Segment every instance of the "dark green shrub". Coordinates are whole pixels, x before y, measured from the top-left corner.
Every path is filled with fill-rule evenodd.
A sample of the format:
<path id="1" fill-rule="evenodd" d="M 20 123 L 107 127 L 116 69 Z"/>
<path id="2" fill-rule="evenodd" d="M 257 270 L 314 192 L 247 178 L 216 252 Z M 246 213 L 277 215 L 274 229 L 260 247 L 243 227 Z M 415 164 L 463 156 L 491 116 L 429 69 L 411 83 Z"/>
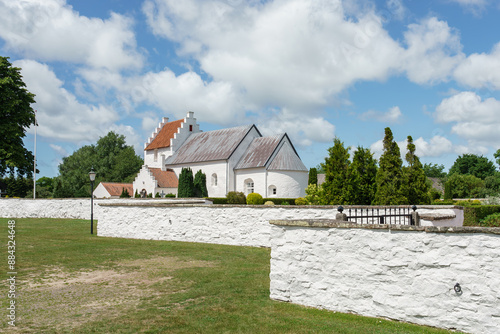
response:
<path id="1" fill-rule="evenodd" d="M 123 188 L 122 189 L 122 193 L 120 194 L 120 198 L 129 198 L 131 197 L 130 194 L 129 194 L 127 189 Z"/>
<path id="2" fill-rule="evenodd" d="M 288 201 L 284 201 L 280 204 L 283 205 L 290 205 Z"/>
<path id="3" fill-rule="evenodd" d="M 480 221 L 484 219 L 488 216 L 500 212 L 500 205 L 481 205 L 477 206 L 476 205 L 472 206 L 464 206 L 464 219 L 463 226 L 481 226 Z"/>
<path id="4" fill-rule="evenodd" d="M 437 189 L 433 188 L 431 188 L 429 192 L 429 195 L 432 201 L 436 201 L 434 200 L 439 199 L 441 198 L 441 194 Z"/>
<path id="5" fill-rule="evenodd" d="M 158 191 L 155 195 L 155 198 L 161 198 L 161 196 L 159 192 Z"/>
<path id="6" fill-rule="evenodd" d="M 230 193 L 229 191 L 226 197 L 227 199 L 227 204 L 246 204 L 246 199 L 245 195 L 241 192 L 239 192 L 231 191 Z"/>
<path id="7" fill-rule="evenodd" d="M 193 183 L 194 189 L 194 197 L 207 197 L 208 193 L 206 185 L 206 176 L 201 170 L 197 170 L 199 171 L 195 174 Z"/>
<path id="8" fill-rule="evenodd" d="M 135 192 L 134 198 L 140 198 L 140 193 L 139 195 L 137 188 Z"/>
<path id="9" fill-rule="evenodd" d="M 146 196 L 149 198 L 153 198 L 153 194 L 151 193 L 150 193 Z"/>
<path id="10" fill-rule="evenodd" d="M 295 205 L 295 199 L 293 198 L 263 198 L 264 202 L 268 201 L 272 201 L 275 205 Z M 283 204 L 283 202 L 287 202 L 287 204 Z"/>
<path id="11" fill-rule="evenodd" d="M 214 203 L 212 204 L 227 204 L 228 202 L 227 203 L 227 199 L 226 197 L 222 198 L 208 197 L 206 198 Z"/>
<path id="12" fill-rule="evenodd" d="M 483 219 L 479 221 L 479 226 L 490 227 L 500 227 L 500 212 L 499 212 L 497 213 L 496 213 L 489 215 Z"/>
<path id="13" fill-rule="evenodd" d="M 174 198 L 177 196 L 175 194 L 169 193 L 165 195 L 165 198 Z"/>
<path id="14" fill-rule="evenodd" d="M 189 168 L 182 168 L 181 172 L 179 176 L 178 189 L 178 197 L 181 198 L 189 198 L 194 196 L 194 185 L 193 174 L 191 168 L 187 167 Z"/>
<path id="15" fill-rule="evenodd" d="M 247 196 L 246 201 L 246 203 L 250 205 L 262 205 L 264 202 L 263 198 L 260 194 L 256 193 L 251 193 Z"/>

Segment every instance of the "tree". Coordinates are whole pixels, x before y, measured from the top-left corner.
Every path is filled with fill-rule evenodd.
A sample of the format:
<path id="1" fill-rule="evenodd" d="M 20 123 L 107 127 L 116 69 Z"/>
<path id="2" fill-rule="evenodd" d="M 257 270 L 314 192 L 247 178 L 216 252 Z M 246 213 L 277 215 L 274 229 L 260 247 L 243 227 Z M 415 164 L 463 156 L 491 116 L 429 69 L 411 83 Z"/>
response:
<path id="1" fill-rule="evenodd" d="M 179 176 L 178 189 L 178 197 L 181 198 L 187 198 L 194 197 L 194 187 L 193 174 L 191 168 L 187 167 L 189 168 L 182 168 L 181 172 Z"/>
<path id="2" fill-rule="evenodd" d="M 385 134 L 383 142 L 383 153 L 380 158 L 379 167 L 376 177 L 376 183 L 377 189 L 373 204 L 378 205 L 395 205 L 408 204 L 408 199 L 403 195 L 401 187 L 403 183 L 402 161 L 399 148 L 396 142 L 394 141 L 391 129 L 388 126 L 385 130 Z"/>
<path id="3" fill-rule="evenodd" d="M 90 183 L 88 173 L 92 167 L 96 172 L 96 179 L 94 185 L 98 185 L 101 181 L 114 182 L 130 182 L 136 175 L 140 169 L 143 163 L 142 159 L 136 155 L 132 147 L 125 144 L 125 136 L 117 134 L 113 132 L 109 132 L 106 136 L 100 138 L 95 145 L 87 145 L 80 148 L 71 155 L 67 157 L 63 158 L 63 162 L 59 165 L 59 175 L 54 185 L 54 197 L 86 197 L 90 196 Z"/>
<path id="4" fill-rule="evenodd" d="M 309 184 L 316 184 L 318 183 L 318 179 L 317 174 L 318 174 L 317 169 L 313 167 L 314 168 L 310 168 L 309 173 L 308 185 Z"/>
<path id="5" fill-rule="evenodd" d="M 449 171 L 449 175 L 456 173 L 464 175 L 472 175 L 483 180 L 488 176 L 492 176 L 496 171 L 494 164 L 490 160 L 485 157 L 472 154 L 465 154 L 458 157 L 452 166 Z"/>
<path id="6" fill-rule="evenodd" d="M 23 139 L 26 135 L 26 131 L 31 125 L 35 123 L 35 113 L 31 106 L 35 102 L 34 97 L 36 96 L 28 91 L 20 73 L 20 68 L 12 67 L 8 57 L 0 57 L 0 134 L 2 143 L 0 147 L 0 176 L 4 176 L 7 172 L 12 174 L 16 172 L 20 175 L 27 175 L 30 179 L 33 169 L 33 154 L 24 147 Z"/>
<path id="7" fill-rule="evenodd" d="M 122 188 L 122 193 L 120 194 L 120 198 L 129 198 L 131 197 L 127 189 L 126 188 Z"/>
<path id="8" fill-rule="evenodd" d="M 430 197 L 429 193 L 431 186 L 428 181 L 419 158 L 415 153 L 416 149 L 411 136 L 407 136 L 407 153 L 404 159 L 408 162 L 408 167 L 403 167 L 404 180 L 402 193 L 405 195 L 408 200 L 409 204 L 417 205 L 426 204 L 430 204 Z"/>
<path id="9" fill-rule="evenodd" d="M 194 196 L 197 197 L 208 197 L 208 193 L 206 185 L 206 175 L 200 170 L 199 169 L 195 175 L 193 183 L 194 187 Z"/>
<path id="10" fill-rule="evenodd" d="M 473 175 L 466 175 L 455 173 L 449 177 L 445 184 L 445 199 L 462 198 L 473 198 L 478 197 L 481 195 L 484 188 L 484 181 L 477 177 Z"/>
<path id="11" fill-rule="evenodd" d="M 374 199 L 376 191 L 376 178 L 377 168 L 376 161 L 373 157 L 373 155 L 370 150 L 359 146 L 355 152 L 353 158 L 353 160 L 349 167 L 346 194 L 346 204 L 359 205 L 370 205 Z"/>
<path id="12" fill-rule="evenodd" d="M 500 168 L 500 149 L 498 149 L 494 154 L 494 156 L 496 160 L 496 161 Z"/>
<path id="13" fill-rule="evenodd" d="M 332 205 L 341 204 L 345 204 L 345 195 L 346 184 L 350 162 L 349 159 L 350 156 L 349 152 L 349 148 L 345 148 L 343 142 L 338 138 L 334 138 L 334 146 L 328 149 L 329 156 L 325 158 L 325 161 L 322 166 L 325 171 L 325 181 L 322 185 L 325 197 L 327 203 Z"/>
<path id="14" fill-rule="evenodd" d="M 423 165 L 423 169 L 425 174 L 427 177 L 438 178 L 443 178 L 446 176 L 446 172 L 444 172 L 445 166 L 441 164 L 441 165 L 429 163 L 428 165 L 427 163 Z"/>

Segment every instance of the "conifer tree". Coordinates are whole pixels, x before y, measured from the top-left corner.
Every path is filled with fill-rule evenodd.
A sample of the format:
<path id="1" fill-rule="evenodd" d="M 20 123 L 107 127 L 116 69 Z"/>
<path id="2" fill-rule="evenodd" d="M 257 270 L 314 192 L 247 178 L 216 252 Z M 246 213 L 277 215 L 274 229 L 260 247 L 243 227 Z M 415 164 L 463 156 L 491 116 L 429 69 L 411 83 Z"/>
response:
<path id="1" fill-rule="evenodd" d="M 317 185 L 318 181 L 317 173 L 317 169 L 313 167 L 314 168 L 310 168 L 309 173 L 308 186 L 309 184 L 313 184 Z"/>
<path id="2" fill-rule="evenodd" d="M 400 154 L 400 150 L 396 142 L 394 141 L 391 129 L 388 126 L 385 130 L 385 134 L 383 142 L 384 150 L 379 162 L 379 168 L 376 177 L 376 186 L 377 188 L 375 198 L 373 202 L 374 205 L 395 205 L 408 204 L 408 200 L 404 195 L 401 188 L 403 181 L 402 160 Z"/>
<path id="3" fill-rule="evenodd" d="M 194 181 L 194 196 L 197 197 L 207 197 L 208 193 L 206 185 L 206 176 L 201 170 L 197 170 L 199 171 L 195 174 Z"/>
<path id="4" fill-rule="evenodd" d="M 427 180 L 423 167 L 418 157 L 415 153 L 416 149 L 411 136 L 407 136 L 407 151 L 405 159 L 409 166 L 403 168 L 403 172 L 405 181 L 403 185 L 402 193 L 407 197 L 408 203 L 413 205 L 430 204 L 430 199 L 429 192 L 431 187 Z"/>
<path id="5" fill-rule="evenodd" d="M 377 168 L 376 161 L 373 157 L 373 153 L 368 149 L 362 147 L 358 147 L 354 154 L 352 162 L 349 169 L 346 193 L 346 204 L 357 205 L 370 205 L 374 199 L 376 191 L 376 180 Z"/>
<path id="6" fill-rule="evenodd" d="M 187 167 L 189 168 L 182 168 L 181 172 L 179 176 L 178 189 L 178 197 L 181 198 L 186 198 L 193 197 L 194 195 L 194 189 L 193 174 L 191 168 Z"/>
<path id="7" fill-rule="evenodd" d="M 333 205 L 344 204 L 346 203 L 345 195 L 346 183 L 348 175 L 348 171 L 350 163 L 349 158 L 350 157 L 349 148 L 345 148 L 343 143 L 340 139 L 336 138 L 334 140 L 334 146 L 328 149 L 329 156 L 325 158 L 325 161 L 322 165 L 325 171 L 325 181 L 322 186 L 323 186 L 324 194 L 326 203 Z"/>

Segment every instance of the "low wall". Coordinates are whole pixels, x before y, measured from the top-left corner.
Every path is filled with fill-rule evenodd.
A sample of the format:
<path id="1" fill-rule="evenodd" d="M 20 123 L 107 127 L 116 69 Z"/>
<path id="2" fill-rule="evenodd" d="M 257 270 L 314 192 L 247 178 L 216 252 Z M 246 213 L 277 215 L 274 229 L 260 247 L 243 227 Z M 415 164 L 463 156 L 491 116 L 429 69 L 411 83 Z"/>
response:
<path id="1" fill-rule="evenodd" d="M 313 307 L 376 317 L 385 317 L 414 323 L 475 333 L 497 333 L 500 326 L 500 228 L 458 227 L 425 227 L 370 225 L 358 225 L 333 221 L 302 220 L 298 221 L 273 221 L 271 240 L 271 271 L 270 298 Z M 458 282 L 462 292 L 456 292 L 454 288 Z"/>
<path id="2" fill-rule="evenodd" d="M 312 219 L 329 218 L 334 217 L 337 211 L 331 207 L 317 208 L 310 208 L 287 206 L 282 206 L 212 205 L 208 206 L 155 204 L 151 203 L 129 205 L 109 203 L 101 203 L 99 218 L 98 231 L 98 236 L 162 240 L 167 240 L 261 247 L 270 247 L 271 226 L 268 220 L 275 219 L 292 219 L 296 217 L 306 217 Z"/>

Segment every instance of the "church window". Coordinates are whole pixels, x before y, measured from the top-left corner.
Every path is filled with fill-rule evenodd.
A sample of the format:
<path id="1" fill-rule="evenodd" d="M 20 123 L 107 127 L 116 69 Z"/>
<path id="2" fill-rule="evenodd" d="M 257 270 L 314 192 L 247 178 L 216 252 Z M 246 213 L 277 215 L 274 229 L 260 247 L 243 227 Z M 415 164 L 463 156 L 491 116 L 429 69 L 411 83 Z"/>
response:
<path id="1" fill-rule="evenodd" d="M 246 179 L 245 182 L 245 194 L 247 195 L 251 193 L 254 193 L 254 183 L 252 179 Z"/>
<path id="2" fill-rule="evenodd" d="M 154 152 L 154 162 L 157 162 L 158 160 L 158 149 L 155 149 Z"/>
<path id="3" fill-rule="evenodd" d="M 217 187 L 217 174 L 215 173 L 213 173 L 211 179 L 211 185 L 215 187 L 216 185 Z"/>
<path id="4" fill-rule="evenodd" d="M 277 190 L 276 186 L 272 185 L 270 185 L 268 189 L 268 196 L 276 196 L 277 194 Z"/>

